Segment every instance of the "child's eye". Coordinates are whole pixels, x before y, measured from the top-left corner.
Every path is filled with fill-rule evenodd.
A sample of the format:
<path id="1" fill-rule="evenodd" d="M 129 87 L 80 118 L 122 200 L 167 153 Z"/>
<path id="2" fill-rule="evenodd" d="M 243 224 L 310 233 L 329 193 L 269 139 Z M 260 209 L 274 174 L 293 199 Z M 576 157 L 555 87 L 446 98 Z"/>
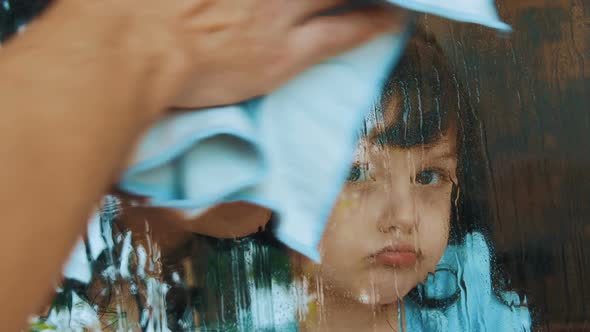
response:
<path id="1" fill-rule="evenodd" d="M 352 182 L 360 182 L 367 181 L 373 179 L 371 175 L 369 170 L 369 166 L 366 164 L 353 164 L 350 170 L 349 177 L 348 175 L 347 181 Z"/>
<path id="2" fill-rule="evenodd" d="M 441 172 L 434 170 L 424 170 L 416 175 L 415 182 L 422 185 L 436 185 L 440 183 L 445 178 L 443 174 L 441 174 Z"/>

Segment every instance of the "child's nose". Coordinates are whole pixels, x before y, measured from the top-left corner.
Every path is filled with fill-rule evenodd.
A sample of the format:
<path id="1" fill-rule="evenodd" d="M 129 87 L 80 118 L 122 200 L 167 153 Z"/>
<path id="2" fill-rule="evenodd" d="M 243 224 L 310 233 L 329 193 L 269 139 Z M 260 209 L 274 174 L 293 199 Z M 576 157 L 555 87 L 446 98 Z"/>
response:
<path id="1" fill-rule="evenodd" d="M 412 190 L 410 183 L 405 179 L 407 183 L 394 181 L 387 189 L 379 208 L 379 212 L 378 229 L 382 232 L 400 231 L 404 233 L 411 233 L 415 226 L 416 218 L 417 214 L 415 198 L 413 197 Z"/>

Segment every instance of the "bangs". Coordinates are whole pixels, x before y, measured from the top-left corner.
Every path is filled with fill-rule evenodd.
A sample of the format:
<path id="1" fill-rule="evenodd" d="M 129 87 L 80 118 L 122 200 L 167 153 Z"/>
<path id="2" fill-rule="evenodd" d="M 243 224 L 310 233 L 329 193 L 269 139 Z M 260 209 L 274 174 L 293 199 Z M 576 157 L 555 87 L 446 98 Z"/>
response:
<path id="1" fill-rule="evenodd" d="M 457 109 L 460 105 L 456 87 L 442 51 L 435 42 L 430 42 L 429 37 L 413 38 L 409 43 L 403 57 L 389 76 L 379 102 L 374 108 L 366 120 L 363 135 L 369 137 L 375 143 L 403 148 L 407 148 L 434 143 L 445 135 L 451 125 L 457 122 Z"/>

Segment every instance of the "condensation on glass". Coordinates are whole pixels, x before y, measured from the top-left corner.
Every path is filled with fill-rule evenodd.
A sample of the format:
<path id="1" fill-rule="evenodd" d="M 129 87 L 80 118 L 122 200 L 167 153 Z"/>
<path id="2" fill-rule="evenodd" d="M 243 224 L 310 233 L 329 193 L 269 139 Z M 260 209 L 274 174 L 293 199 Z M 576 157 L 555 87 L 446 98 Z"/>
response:
<path id="1" fill-rule="evenodd" d="M 590 94 L 590 4 L 583 1 L 497 1 L 501 15 L 515 30 L 508 36 L 477 26 L 454 23 L 430 16 L 421 16 L 401 62 L 390 74 L 382 93 L 359 131 L 359 141 L 349 176 L 332 214 L 321 244 L 322 263 L 317 264 L 279 243 L 272 234 L 276 222 L 273 213 L 241 204 L 224 206 L 192 220 L 176 212 L 135 207 L 139 198 L 117 193 L 105 198 L 83 242 L 78 246 L 52 303 L 31 322 L 32 331 L 403 331 L 471 331 L 586 330 L 590 316 L 589 266 L 586 242 L 590 236 L 586 198 L 590 190 L 588 138 Z M 18 1 L 0 0 L 1 40 L 22 28 L 47 1 Z M 241 231 L 238 237 L 227 236 L 227 226 L 233 223 L 254 224 L 252 232 Z"/>

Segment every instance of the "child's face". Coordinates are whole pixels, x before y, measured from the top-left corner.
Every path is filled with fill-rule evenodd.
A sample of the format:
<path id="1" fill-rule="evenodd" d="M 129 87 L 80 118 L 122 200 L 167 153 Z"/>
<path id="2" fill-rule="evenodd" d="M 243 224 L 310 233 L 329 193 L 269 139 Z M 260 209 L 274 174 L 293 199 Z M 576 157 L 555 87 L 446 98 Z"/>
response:
<path id="1" fill-rule="evenodd" d="M 318 268 L 325 284 L 347 296 L 365 303 L 385 304 L 391 303 L 405 295 L 432 272 L 445 251 L 449 233 L 452 187 L 456 180 L 457 155 L 455 130 L 448 129 L 444 136 L 428 145 L 418 145 L 408 148 L 377 144 L 367 137 L 360 141 L 350 178 L 338 200 L 321 243 L 322 264 Z"/>

